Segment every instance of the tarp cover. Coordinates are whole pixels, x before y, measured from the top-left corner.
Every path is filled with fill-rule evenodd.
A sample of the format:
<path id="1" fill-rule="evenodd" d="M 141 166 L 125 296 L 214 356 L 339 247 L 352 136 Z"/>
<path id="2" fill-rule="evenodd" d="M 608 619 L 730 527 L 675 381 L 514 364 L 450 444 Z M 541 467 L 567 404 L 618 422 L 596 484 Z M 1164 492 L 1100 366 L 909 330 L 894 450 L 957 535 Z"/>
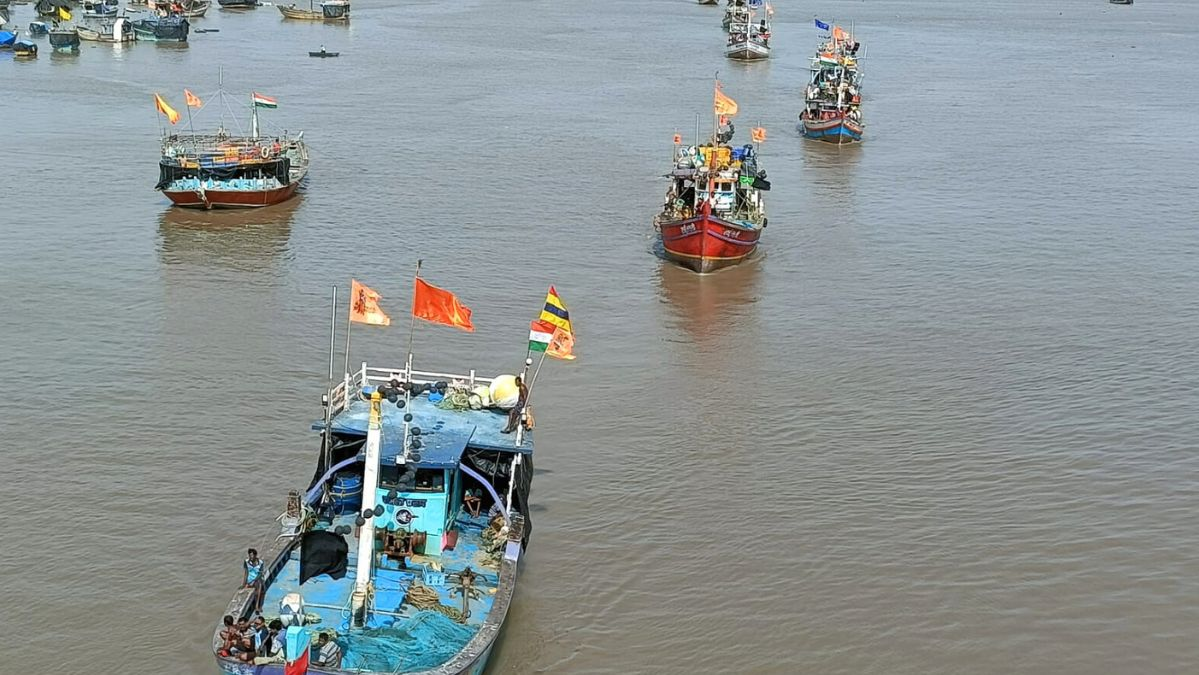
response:
<path id="1" fill-rule="evenodd" d="M 326 573 L 334 579 L 341 579 L 346 575 L 348 558 L 348 545 L 343 536 L 326 530 L 314 530 L 302 534 L 299 582 L 301 586 L 306 580 Z"/>
<path id="2" fill-rule="evenodd" d="M 257 176 L 260 171 L 264 176 L 275 177 L 282 185 L 290 184 L 290 160 L 284 157 L 275 161 L 247 164 L 220 166 L 181 167 L 167 162 L 160 162 L 160 179 L 155 189 L 161 190 L 169 187 L 173 181 L 185 178 L 191 178 L 223 180 L 247 176 Z"/>

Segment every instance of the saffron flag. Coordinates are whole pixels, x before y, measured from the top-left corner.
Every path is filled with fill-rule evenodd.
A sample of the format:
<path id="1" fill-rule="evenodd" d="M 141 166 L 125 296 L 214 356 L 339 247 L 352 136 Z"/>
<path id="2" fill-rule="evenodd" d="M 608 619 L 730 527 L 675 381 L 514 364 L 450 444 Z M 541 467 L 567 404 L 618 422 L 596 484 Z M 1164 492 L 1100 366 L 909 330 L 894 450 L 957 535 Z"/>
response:
<path id="1" fill-rule="evenodd" d="M 350 321 L 372 325 L 390 326 L 390 319 L 380 308 L 378 304 L 381 297 L 376 291 L 352 279 L 351 284 L 350 311 Z"/>
<path id="2" fill-rule="evenodd" d="M 274 109 L 278 107 L 276 99 L 254 92 L 253 91 L 252 102 L 255 107 Z"/>
<path id="3" fill-rule="evenodd" d="M 830 25 L 819 20 L 820 19 L 814 19 L 815 27 L 821 30 L 826 30 L 826 31 L 830 29 Z"/>
<path id="4" fill-rule="evenodd" d="M 460 302 L 453 293 L 431 285 L 417 277 L 415 281 L 415 287 L 413 301 L 413 315 L 417 318 L 458 328 L 472 333 L 474 329 L 471 319 L 472 311 Z"/>
<path id="5" fill-rule="evenodd" d="M 682 140 L 682 138 L 681 134 L 675 133 L 673 137 L 673 141 L 675 145 L 681 144 Z"/>
<path id="6" fill-rule="evenodd" d="M 544 322 L 568 332 L 572 332 L 572 328 L 568 311 L 557 294 L 555 289 L 552 285 L 547 294 L 545 304 L 543 310 L 540 315 L 540 321 Z"/>
<path id="7" fill-rule="evenodd" d="M 60 6 L 57 9 L 58 17 L 63 21 L 70 21 L 72 16 L 70 11 L 66 7 Z"/>
<path id="8" fill-rule="evenodd" d="M 716 114 L 727 116 L 735 116 L 739 110 L 736 102 L 721 91 L 718 83 L 715 88 L 714 99 L 714 106 Z"/>
<path id="9" fill-rule="evenodd" d="M 751 137 L 754 143 L 763 143 L 766 139 L 766 130 L 761 127 L 755 127 L 751 129 Z"/>
<path id="10" fill-rule="evenodd" d="M 530 324 L 529 345 L 528 350 L 531 352 L 545 352 L 550 344 L 557 327 L 550 323 L 538 320 L 534 320 Z"/>
<path id="11" fill-rule="evenodd" d="M 185 89 L 184 92 L 186 105 L 190 107 L 199 108 L 203 106 L 201 99 L 193 94 L 190 90 Z"/>
<path id="12" fill-rule="evenodd" d="M 553 333 L 549 344 L 546 350 L 546 355 L 565 360 L 573 360 L 576 358 L 573 354 L 573 347 L 574 341 L 573 334 L 560 328 L 556 328 Z"/>
<path id="13" fill-rule="evenodd" d="M 838 42 L 847 41 L 850 35 L 844 30 L 838 26 L 834 26 L 833 31 L 833 39 Z"/>
<path id="14" fill-rule="evenodd" d="M 180 117 L 179 113 L 166 103 L 166 102 L 161 96 L 156 93 L 155 98 L 156 107 L 158 111 L 166 116 L 172 125 L 177 123 Z"/>

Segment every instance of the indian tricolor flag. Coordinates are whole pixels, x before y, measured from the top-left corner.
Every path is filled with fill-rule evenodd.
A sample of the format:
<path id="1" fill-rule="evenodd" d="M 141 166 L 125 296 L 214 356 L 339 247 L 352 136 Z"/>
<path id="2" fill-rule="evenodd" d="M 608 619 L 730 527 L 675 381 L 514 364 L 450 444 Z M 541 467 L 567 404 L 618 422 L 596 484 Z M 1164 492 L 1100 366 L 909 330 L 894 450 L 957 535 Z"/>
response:
<path id="1" fill-rule="evenodd" d="M 528 348 L 530 352 L 545 352 L 551 341 L 556 326 L 540 320 L 535 320 L 530 323 L 529 344 Z"/>
<path id="2" fill-rule="evenodd" d="M 256 107 L 274 109 L 278 107 L 276 99 L 254 92 L 252 96 L 253 105 Z"/>

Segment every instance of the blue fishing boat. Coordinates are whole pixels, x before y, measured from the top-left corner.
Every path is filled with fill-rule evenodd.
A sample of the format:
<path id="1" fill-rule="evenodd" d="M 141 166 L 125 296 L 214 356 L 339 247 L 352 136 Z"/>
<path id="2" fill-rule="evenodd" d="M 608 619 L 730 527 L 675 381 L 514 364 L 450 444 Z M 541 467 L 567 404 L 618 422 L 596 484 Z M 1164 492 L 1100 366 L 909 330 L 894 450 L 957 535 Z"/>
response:
<path id="1" fill-rule="evenodd" d="M 137 40 L 164 42 L 187 42 L 191 22 L 180 14 L 169 14 L 171 15 L 133 21 L 132 27 Z"/>
<path id="2" fill-rule="evenodd" d="M 28 28 L 30 36 L 40 36 L 47 35 L 50 30 L 50 25 L 46 22 L 36 21 L 30 23 Z"/>
<path id="3" fill-rule="evenodd" d="M 11 49 L 17 40 L 17 33 L 10 31 L 6 31 L 0 30 L 0 49 Z"/>
<path id="4" fill-rule="evenodd" d="M 232 675 L 419 673 L 425 675 L 477 674 L 483 672 L 512 601 L 520 560 L 531 530 L 528 503 L 533 470 L 533 438 L 525 423 L 504 434 L 509 415 L 487 407 L 489 401 L 516 401 L 514 376 L 481 378 L 473 371 L 459 375 L 412 371 L 411 356 L 402 368 L 363 368 L 326 391 L 323 418 L 311 426 L 322 434 L 314 480 L 306 492 L 289 494 L 280 525 L 246 562 L 255 572 L 251 585 L 238 591 L 225 611 L 228 620 L 253 619 L 258 605 L 266 622 L 261 632 L 271 640 L 250 648 L 224 620 L 213 633 L 213 649 L 221 672 Z"/>
<path id="5" fill-rule="evenodd" d="M 15 56 L 21 58 L 36 58 L 38 49 L 36 44 L 32 42 L 22 40 L 15 43 L 12 48 Z"/>
<path id="6" fill-rule="evenodd" d="M 78 52 L 80 47 L 80 37 L 75 27 L 58 24 L 49 32 L 49 41 L 53 49 L 58 52 Z"/>

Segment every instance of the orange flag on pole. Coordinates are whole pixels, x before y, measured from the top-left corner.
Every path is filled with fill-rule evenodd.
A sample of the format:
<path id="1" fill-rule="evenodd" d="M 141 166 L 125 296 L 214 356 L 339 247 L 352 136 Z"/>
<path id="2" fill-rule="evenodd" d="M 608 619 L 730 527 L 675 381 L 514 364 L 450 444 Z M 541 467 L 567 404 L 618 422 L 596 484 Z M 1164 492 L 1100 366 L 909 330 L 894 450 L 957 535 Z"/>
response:
<path id="1" fill-rule="evenodd" d="M 551 337 L 550 342 L 546 351 L 546 355 L 557 358 L 567 360 L 574 360 L 573 349 L 574 340 L 572 332 L 556 327 Z"/>
<path id="2" fill-rule="evenodd" d="M 381 297 L 376 291 L 352 279 L 350 303 L 350 321 L 372 325 L 390 326 L 390 319 L 380 308 L 378 304 Z"/>
<path id="3" fill-rule="evenodd" d="M 415 283 L 412 312 L 415 317 L 431 322 L 443 324 L 470 332 L 475 331 L 471 319 L 472 311 L 460 302 L 453 293 L 434 286 L 417 277 Z"/>
<path id="4" fill-rule="evenodd" d="M 714 106 L 716 114 L 724 116 L 735 116 L 738 112 L 738 106 L 736 102 L 721 91 L 719 83 L 717 83 L 715 88 L 714 101 Z"/>
<path id="5" fill-rule="evenodd" d="M 833 38 L 835 42 L 840 42 L 847 41 L 850 35 L 844 30 L 838 26 L 834 26 L 833 31 Z"/>
<path id="6" fill-rule="evenodd" d="M 203 106 L 201 99 L 193 94 L 190 90 L 185 89 L 184 92 L 186 105 L 190 107 L 199 108 Z"/>
<path id="7" fill-rule="evenodd" d="M 766 139 L 766 130 L 761 127 L 755 127 L 751 129 L 751 137 L 754 143 L 763 143 Z"/>
<path id="8" fill-rule="evenodd" d="M 166 116 L 172 125 L 176 124 L 180 117 L 179 113 L 169 106 L 163 98 L 156 93 L 155 98 L 156 107 L 158 111 Z"/>

